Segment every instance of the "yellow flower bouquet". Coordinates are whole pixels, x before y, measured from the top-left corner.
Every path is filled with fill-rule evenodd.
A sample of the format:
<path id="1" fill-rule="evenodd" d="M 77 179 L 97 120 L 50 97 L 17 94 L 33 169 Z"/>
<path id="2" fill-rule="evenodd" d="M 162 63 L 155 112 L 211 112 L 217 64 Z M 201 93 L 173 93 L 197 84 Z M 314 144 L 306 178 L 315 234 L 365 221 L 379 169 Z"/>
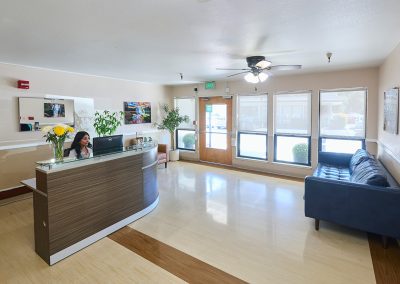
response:
<path id="1" fill-rule="evenodd" d="M 57 161 L 61 161 L 63 160 L 64 150 L 64 142 L 66 138 L 70 138 L 69 134 L 74 132 L 74 128 L 70 126 L 62 124 L 59 124 L 55 126 L 47 126 L 42 129 L 42 131 L 46 135 L 42 136 L 46 138 L 46 142 L 50 142 L 53 144 L 54 152 L 54 156 Z"/>

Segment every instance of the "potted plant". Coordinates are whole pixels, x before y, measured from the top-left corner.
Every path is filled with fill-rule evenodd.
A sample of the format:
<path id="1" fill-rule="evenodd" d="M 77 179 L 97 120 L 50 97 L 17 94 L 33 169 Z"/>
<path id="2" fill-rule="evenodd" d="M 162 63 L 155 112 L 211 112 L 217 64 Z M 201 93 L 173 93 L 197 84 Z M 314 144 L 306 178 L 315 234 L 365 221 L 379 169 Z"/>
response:
<path id="1" fill-rule="evenodd" d="M 110 111 L 104 109 L 103 113 L 98 113 L 100 112 L 96 111 L 94 121 L 94 126 L 95 130 L 99 137 L 104 136 L 111 135 L 116 132 L 117 127 L 121 125 L 122 123 L 124 113 L 122 111 L 120 112 L 115 112 L 111 113 Z"/>
<path id="2" fill-rule="evenodd" d="M 308 164 L 308 145 L 305 143 L 299 143 L 294 146 L 292 150 L 294 161 L 295 163 Z"/>
<path id="3" fill-rule="evenodd" d="M 156 125 L 158 129 L 164 129 L 169 131 L 171 139 L 171 149 L 169 153 L 170 159 L 171 161 L 175 161 L 179 160 L 179 150 L 175 148 L 175 138 L 174 134 L 177 127 L 183 122 L 188 122 L 190 118 L 186 115 L 182 116 L 179 113 L 179 108 L 170 108 L 167 103 L 162 106 L 162 109 L 164 113 L 164 118 L 163 118 L 161 123 L 157 124 L 156 122 Z"/>
<path id="4" fill-rule="evenodd" d="M 192 133 L 187 133 L 187 134 L 183 136 L 182 140 L 184 144 L 184 147 L 188 149 L 194 149 L 195 141 L 195 135 Z"/>

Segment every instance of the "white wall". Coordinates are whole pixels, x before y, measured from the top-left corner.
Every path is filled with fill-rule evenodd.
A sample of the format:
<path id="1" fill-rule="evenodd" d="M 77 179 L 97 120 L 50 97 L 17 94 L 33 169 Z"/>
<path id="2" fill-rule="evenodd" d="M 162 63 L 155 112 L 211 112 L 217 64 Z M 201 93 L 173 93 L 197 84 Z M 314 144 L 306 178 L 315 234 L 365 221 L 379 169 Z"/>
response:
<path id="1" fill-rule="evenodd" d="M 267 93 L 271 95 L 277 92 L 286 91 L 312 90 L 312 167 L 316 166 L 317 160 L 318 131 L 319 95 L 319 90 L 326 89 L 365 87 L 368 89 L 367 130 L 367 146 L 369 151 L 373 153 L 376 152 L 378 101 L 378 68 L 365 68 L 363 69 L 349 70 L 299 75 L 278 76 L 270 77 L 266 82 L 256 85 L 245 82 L 241 76 L 238 76 L 239 80 L 226 82 L 217 82 L 215 90 L 205 90 L 203 84 L 199 85 L 177 86 L 173 87 L 172 92 L 172 97 L 178 97 L 191 96 L 195 95 L 193 90 L 196 86 L 198 89 L 197 97 L 226 95 L 225 89 L 228 84 L 230 95 L 245 94 L 255 93 L 255 86 L 257 89 L 257 93 Z M 273 142 L 273 128 L 272 113 L 270 110 L 268 123 L 269 133 L 269 162 L 249 160 L 233 158 L 233 165 L 246 168 L 268 172 L 303 177 L 312 172 L 312 168 L 292 165 L 284 165 L 272 162 L 273 158 L 272 146 Z M 182 156 L 188 159 L 199 159 L 198 152 L 194 153 L 184 152 Z M 233 116 L 235 120 L 236 115 L 235 104 L 234 103 Z M 236 147 L 232 148 L 234 158 L 236 156 Z M 270 96 L 269 105 L 272 105 L 272 96 Z M 236 127 L 234 119 L 233 124 L 234 133 Z"/>
<path id="2" fill-rule="evenodd" d="M 400 182 L 400 135 L 391 134 L 383 130 L 383 114 L 384 102 L 383 97 L 385 91 L 394 87 L 400 87 L 400 43 L 386 59 L 379 69 L 379 112 L 378 135 L 379 157 L 395 178 Z"/>

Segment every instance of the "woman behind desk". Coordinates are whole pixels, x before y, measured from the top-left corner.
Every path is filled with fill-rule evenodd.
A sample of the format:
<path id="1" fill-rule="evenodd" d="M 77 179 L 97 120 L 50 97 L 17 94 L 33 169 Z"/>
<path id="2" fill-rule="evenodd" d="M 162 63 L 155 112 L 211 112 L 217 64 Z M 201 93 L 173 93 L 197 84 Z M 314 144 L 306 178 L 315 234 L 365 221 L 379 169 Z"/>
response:
<path id="1" fill-rule="evenodd" d="M 85 158 L 89 158 L 92 154 L 92 150 L 91 148 L 92 146 L 90 142 L 90 136 L 87 132 L 83 131 L 79 131 L 76 135 L 69 149 L 69 153 L 68 157 L 72 158 L 76 158 L 80 159 Z"/>

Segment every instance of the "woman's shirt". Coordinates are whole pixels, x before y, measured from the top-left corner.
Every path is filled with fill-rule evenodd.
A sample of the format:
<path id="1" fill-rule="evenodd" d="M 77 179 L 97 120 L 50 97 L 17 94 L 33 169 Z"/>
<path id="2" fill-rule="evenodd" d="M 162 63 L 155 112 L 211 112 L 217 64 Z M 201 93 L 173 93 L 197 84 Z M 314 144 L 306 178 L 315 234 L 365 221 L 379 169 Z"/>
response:
<path id="1" fill-rule="evenodd" d="M 90 158 L 88 157 L 92 156 L 92 149 L 86 147 L 87 151 L 86 151 L 83 149 L 82 148 L 81 154 L 81 158 Z M 77 158 L 77 154 L 75 149 L 71 149 L 69 153 L 69 158 Z"/>

